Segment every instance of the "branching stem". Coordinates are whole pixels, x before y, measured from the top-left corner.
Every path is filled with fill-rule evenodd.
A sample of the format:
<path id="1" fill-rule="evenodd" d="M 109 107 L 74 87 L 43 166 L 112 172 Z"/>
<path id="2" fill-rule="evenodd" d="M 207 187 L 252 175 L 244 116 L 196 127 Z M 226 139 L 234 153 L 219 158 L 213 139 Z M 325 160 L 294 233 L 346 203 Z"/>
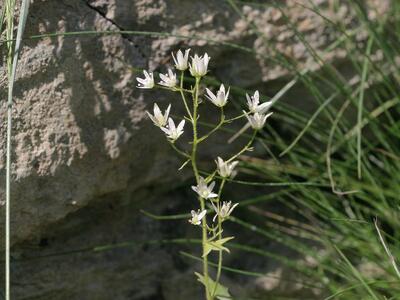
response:
<path id="1" fill-rule="evenodd" d="M 220 280 L 222 268 L 223 255 L 222 250 L 220 250 L 218 256 L 218 263 L 217 270 L 216 281 L 214 289 L 212 293 L 212 297 L 215 297 L 215 295 Z M 220 212 L 221 208 L 221 197 L 223 188 L 227 179 L 223 178 L 220 185 L 218 193 L 217 204 L 218 212 Z M 218 239 L 222 239 L 222 223 L 223 221 L 219 213 L 218 214 Z"/>
<path id="2" fill-rule="evenodd" d="M 173 142 L 170 142 L 171 147 L 179 154 L 187 158 L 190 158 L 191 156 L 185 152 L 181 150 L 178 148 L 177 147 Z"/>
<path id="3" fill-rule="evenodd" d="M 193 97 L 193 114 L 191 118 L 193 127 L 193 137 L 191 159 L 192 167 L 196 180 L 196 182 L 198 185 L 200 177 L 197 165 L 197 161 L 196 158 L 197 154 L 198 136 L 197 130 L 198 108 L 198 101 L 199 91 L 200 77 L 196 77 L 196 81 L 195 86 Z M 205 286 L 206 300 L 212 300 L 210 293 L 209 287 L 208 266 L 208 259 L 207 255 L 203 257 L 203 273 Z M 207 240 L 207 229 L 206 216 L 202 220 L 202 245 L 203 253 L 205 253 L 205 249 Z M 201 211 L 205 210 L 205 200 L 201 197 L 199 197 Z M 183 97 L 184 103 L 186 103 Z"/>
<path id="4" fill-rule="evenodd" d="M 247 144 L 237 153 L 231 157 L 231 158 L 227 160 L 227 162 L 231 162 L 248 150 L 249 150 L 256 136 L 257 132 L 255 129 L 251 138 Z"/>
<path id="5" fill-rule="evenodd" d="M 182 99 L 183 103 L 185 107 L 187 113 L 189 117 L 192 121 L 193 123 L 193 117 L 190 110 L 188 105 L 186 99 L 184 92 L 185 91 L 183 87 L 184 71 L 182 71 L 180 77 L 180 91 L 179 89 Z M 189 92 L 193 93 L 192 91 Z"/>
<path id="6" fill-rule="evenodd" d="M 199 143 L 205 140 L 211 135 L 220 129 L 220 127 L 226 123 L 225 121 L 225 117 L 223 109 L 223 107 L 221 107 L 221 111 L 220 120 L 218 124 L 208 133 L 202 137 L 198 139 L 198 143 Z"/>

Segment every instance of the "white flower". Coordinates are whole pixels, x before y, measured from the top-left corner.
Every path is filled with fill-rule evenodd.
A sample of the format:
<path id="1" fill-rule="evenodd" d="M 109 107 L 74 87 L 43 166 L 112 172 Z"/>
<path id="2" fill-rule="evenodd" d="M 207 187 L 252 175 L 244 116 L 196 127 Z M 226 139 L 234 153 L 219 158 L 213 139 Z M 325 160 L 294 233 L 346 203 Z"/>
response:
<path id="1" fill-rule="evenodd" d="M 248 96 L 250 95 L 246 94 L 247 102 L 249 109 L 251 113 L 257 113 L 255 112 L 262 113 L 266 113 L 272 105 L 273 103 L 274 102 L 270 101 L 260 104 L 259 97 L 259 92 L 257 91 L 256 90 L 253 96 Z"/>
<path id="2" fill-rule="evenodd" d="M 156 103 L 155 102 L 153 109 L 154 115 L 151 115 L 147 110 L 146 112 L 155 125 L 159 127 L 163 127 L 167 125 L 168 118 L 171 106 L 171 104 L 170 103 L 166 110 L 164 116 L 162 113 L 160 109 Z"/>
<path id="3" fill-rule="evenodd" d="M 159 84 L 164 86 L 172 88 L 176 86 L 177 82 L 176 74 L 174 73 L 173 73 L 171 69 L 168 69 L 168 74 L 160 74 L 160 77 L 162 81 L 159 82 Z"/>
<path id="4" fill-rule="evenodd" d="M 188 222 L 194 225 L 200 225 L 201 223 L 201 221 L 206 214 L 206 210 L 200 211 L 199 209 L 197 212 L 193 210 L 191 210 L 191 212 L 192 218 Z"/>
<path id="5" fill-rule="evenodd" d="M 223 201 L 223 203 L 221 207 L 218 209 L 212 202 L 212 205 L 216 213 L 216 214 L 213 219 L 213 222 L 215 222 L 215 220 L 219 215 L 221 219 L 225 219 L 229 217 L 234 209 L 238 204 L 239 203 L 237 203 L 232 206 L 232 202 L 230 200 L 229 202 Z"/>
<path id="6" fill-rule="evenodd" d="M 217 166 L 217 170 L 221 177 L 227 178 L 229 177 L 233 177 L 236 175 L 236 171 L 234 171 L 234 169 L 239 162 L 238 161 L 234 161 L 230 163 L 223 161 L 224 160 L 220 157 L 218 157 L 216 162 Z"/>
<path id="7" fill-rule="evenodd" d="M 229 87 L 227 92 L 225 92 L 225 88 L 223 84 L 221 84 L 221 85 L 218 91 L 217 90 L 217 95 L 216 95 L 213 93 L 207 88 L 206 89 L 207 94 L 209 94 L 205 96 L 215 105 L 219 107 L 221 107 L 225 106 L 228 100 L 229 92 L 230 88 Z"/>
<path id="8" fill-rule="evenodd" d="M 173 142 L 177 140 L 183 133 L 184 132 L 183 129 L 185 124 L 185 120 L 182 120 L 177 127 L 176 127 L 174 122 L 172 118 L 169 118 L 168 121 L 168 125 L 165 127 L 161 127 L 161 131 L 162 129 L 166 134 L 168 139 L 169 139 Z"/>
<path id="9" fill-rule="evenodd" d="M 206 52 L 202 58 L 201 56 L 199 57 L 196 53 L 194 57 L 192 57 L 192 63 L 188 65 L 191 67 L 189 69 L 192 76 L 196 77 L 200 77 L 206 75 L 207 71 L 208 65 L 210 58 Z"/>
<path id="10" fill-rule="evenodd" d="M 145 78 L 141 78 L 137 77 L 136 79 L 139 83 L 137 87 L 140 88 L 146 89 L 150 89 L 154 87 L 154 80 L 153 73 L 149 72 L 148 72 L 145 70 L 143 71 Z"/>
<path id="11" fill-rule="evenodd" d="M 247 118 L 252 128 L 256 130 L 259 130 L 264 127 L 266 121 L 269 116 L 272 115 L 272 112 L 266 115 L 257 112 L 252 115 L 248 116 L 246 113 L 246 118 Z"/>
<path id="12" fill-rule="evenodd" d="M 181 50 L 177 51 L 176 58 L 172 52 L 172 54 L 176 69 L 180 70 L 181 71 L 185 71 L 188 67 L 188 63 L 189 53 L 190 49 L 185 50 L 184 56 Z"/>
<path id="13" fill-rule="evenodd" d="M 213 187 L 214 189 L 215 183 L 216 182 L 212 182 L 208 187 L 203 177 L 199 177 L 199 182 L 197 186 L 192 186 L 192 189 L 202 198 L 206 199 L 218 197 L 218 195 L 212 192 Z"/>

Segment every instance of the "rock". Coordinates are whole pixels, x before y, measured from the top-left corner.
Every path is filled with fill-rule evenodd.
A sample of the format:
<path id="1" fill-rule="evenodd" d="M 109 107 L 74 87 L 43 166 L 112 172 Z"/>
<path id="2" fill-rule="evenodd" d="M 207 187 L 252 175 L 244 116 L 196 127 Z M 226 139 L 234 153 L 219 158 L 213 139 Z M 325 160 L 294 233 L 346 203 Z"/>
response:
<path id="1" fill-rule="evenodd" d="M 80 35 L 49 37 L 24 40 L 16 81 L 14 106 L 11 223 L 13 251 L 15 259 L 13 285 L 17 299 L 174 299 L 170 283 L 160 283 L 159 277 L 182 276 L 170 260 L 172 255 L 159 246 L 136 250 L 115 250 L 94 255 L 85 253 L 33 260 L 33 257 L 77 249 L 83 244 L 94 245 L 124 240 L 144 240 L 149 237 L 163 239 L 162 225 L 148 220 L 138 213 L 138 209 L 161 201 L 157 196 L 182 184 L 188 177 L 188 173 L 175 173 L 182 161 L 174 156 L 163 136 L 146 117 L 145 110 L 151 108 L 156 99 L 162 108 L 172 101 L 174 110 L 178 106 L 171 95 L 158 91 L 142 91 L 135 88 L 135 74 L 131 68 L 164 72 L 171 63 L 170 52 L 182 48 L 192 47 L 192 52 L 209 52 L 211 56 L 211 76 L 245 88 L 280 87 L 293 72 L 277 63 L 278 52 L 297 62 L 299 68 L 312 65 L 309 53 L 302 43 L 295 38 L 286 18 L 291 20 L 319 54 L 338 37 L 331 34 L 323 21 L 312 12 L 287 1 L 282 8 L 244 5 L 237 8 L 246 20 L 252 20 L 257 29 L 239 16 L 227 2 L 217 1 L 140 0 L 136 1 L 74 0 L 46 1 L 34 0 L 30 9 L 25 36 L 57 32 L 135 30 L 172 33 L 167 38 L 136 35 Z M 2 116 L 0 158 L 0 180 L 4 183 L 5 174 L 6 106 L 3 100 L 0 112 Z M 204 159 L 213 164 L 214 153 L 224 148 L 226 139 L 214 139 L 214 147 L 206 148 Z M 330 52 L 326 59 L 333 62 L 341 59 L 346 55 L 338 50 Z M 6 98 L 5 70 L 2 66 L 1 97 Z M 341 11 L 346 22 L 351 22 L 351 16 L 345 4 Z M 171 203 L 174 209 L 180 209 L 183 198 L 176 197 Z M 328 0 L 318 2 L 324 11 L 328 11 Z M 108 212 L 106 205 L 118 206 L 118 212 Z M 167 203 L 155 209 L 165 213 Z M 178 35 L 190 36 L 194 39 L 181 39 Z M 271 80 L 280 81 L 279 85 L 270 85 Z M 240 50 L 236 45 L 248 47 L 246 51 Z M 274 49 L 267 47 L 271 42 L 275 45 Z M 2 218 L 0 232 L 4 231 Z M 4 199 L 3 186 L 0 195 Z"/>
<path id="2" fill-rule="evenodd" d="M 91 201 L 104 195 L 134 186 L 138 188 L 146 185 L 168 183 L 168 175 L 172 173 L 166 165 L 177 161 L 169 155 L 167 143 L 162 143 L 162 137 L 151 125 L 145 116 L 146 103 L 141 92 L 134 88 L 135 80 L 126 64 L 145 68 L 146 60 L 135 48 L 135 38 L 126 39 L 118 35 L 107 36 L 71 37 L 28 41 L 22 52 L 16 85 L 14 113 L 13 141 L 14 153 L 12 195 L 13 228 L 12 243 L 17 242 L 39 232 L 42 227 L 62 219 L 67 215 L 84 207 Z M 99 30 L 116 30 L 115 26 L 82 1 L 63 1 L 55 3 L 37 1 L 32 4 L 26 35 L 34 34 L 46 23 L 45 32 L 64 31 L 76 31 L 95 27 Z M 147 97 L 157 97 L 157 91 Z M 4 161 L 0 162 L 4 175 Z M 5 125 L 0 131 L 4 137 Z M 123 57 L 125 61 L 119 61 L 118 57 Z M 141 161 L 138 166 L 133 161 Z M 3 138 L 2 151 L 5 147 Z M 3 104 L 2 115 L 5 109 Z"/>
<path id="3" fill-rule="evenodd" d="M 116 299 L 163 299 L 160 280 L 173 270 L 173 254 L 169 254 L 165 246 L 158 244 L 145 244 L 150 240 L 156 241 L 163 238 L 163 223 L 151 220 L 138 212 L 137 205 L 131 196 L 116 194 L 102 196 L 97 203 L 92 203 L 67 217 L 59 224 L 53 225 L 42 235 L 40 239 L 25 241 L 23 245 L 15 247 L 13 254 L 13 299 L 97 299 L 101 300 Z M 148 204 L 141 207 L 148 210 L 159 211 L 162 206 L 156 207 Z M 173 198 L 167 196 L 163 205 L 170 204 Z M 125 197 L 130 198 L 131 202 L 117 201 Z"/>

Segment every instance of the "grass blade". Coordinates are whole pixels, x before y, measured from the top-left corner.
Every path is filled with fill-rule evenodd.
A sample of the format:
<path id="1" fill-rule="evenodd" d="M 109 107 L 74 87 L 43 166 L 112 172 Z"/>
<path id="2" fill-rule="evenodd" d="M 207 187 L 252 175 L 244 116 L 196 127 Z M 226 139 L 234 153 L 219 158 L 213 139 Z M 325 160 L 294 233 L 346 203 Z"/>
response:
<path id="1" fill-rule="evenodd" d="M 334 246 L 334 247 L 346 263 L 350 268 L 355 276 L 360 282 L 368 292 L 374 300 L 379 300 L 379 299 L 369 286 L 369 284 L 367 284 L 360 273 L 353 265 L 340 249 L 335 245 Z"/>
<path id="2" fill-rule="evenodd" d="M 9 41 L 7 44 L 8 48 L 8 90 L 7 113 L 7 130 L 6 173 L 6 210 L 5 239 L 6 237 L 5 245 L 6 249 L 5 254 L 5 299 L 10 300 L 10 205 L 11 197 L 10 192 L 11 170 L 11 140 L 12 118 L 12 112 L 13 92 L 15 77 L 22 37 L 29 9 L 30 0 L 23 0 L 22 3 L 14 52 L 13 49 L 13 42 Z M 15 1 L 9 0 L 7 4 L 7 38 L 9 40 L 13 38 L 13 32 L 14 28 L 13 24 L 15 5 Z"/>
<path id="3" fill-rule="evenodd" d="M 369 61 L 368 56 L 370 55 L 371 49 L 373 42 L 373 38 L 371 37 L 368 41 L 368 43 L 366 51 L 366 56 L 364 60 L 360 85 L 360 89 L 358 105 L 358 113 L 357 122 L 358 126 L 357 135 L 357 170 L 358 178 L 361 179 L 361 153 L 362 149 L 361 148 L 362 128 L 361 124 L 362 120 L 362 116 L 364 97 L 364 92 L 366 87 L 367 75 L 369 67 Z"/>

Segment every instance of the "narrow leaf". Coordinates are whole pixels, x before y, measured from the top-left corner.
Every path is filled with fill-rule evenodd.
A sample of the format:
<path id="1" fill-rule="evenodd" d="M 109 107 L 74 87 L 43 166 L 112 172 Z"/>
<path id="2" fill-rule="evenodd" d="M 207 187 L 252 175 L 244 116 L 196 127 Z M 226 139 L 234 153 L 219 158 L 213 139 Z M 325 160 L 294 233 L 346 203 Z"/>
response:
<path id="1" fill-rule="evenodd" d="M 234 238 L 235 237 L 227 237 L 222 239 L 214 241 L 207 241 L 205 244 L 204 252 L 202 257 L 204 257 L 208 255 L 211 251 L 225 251 L 229 253 L 230 253 L 230 250 L 226 247 L 223 246 L 224 244 L 225 243 Z"/>

